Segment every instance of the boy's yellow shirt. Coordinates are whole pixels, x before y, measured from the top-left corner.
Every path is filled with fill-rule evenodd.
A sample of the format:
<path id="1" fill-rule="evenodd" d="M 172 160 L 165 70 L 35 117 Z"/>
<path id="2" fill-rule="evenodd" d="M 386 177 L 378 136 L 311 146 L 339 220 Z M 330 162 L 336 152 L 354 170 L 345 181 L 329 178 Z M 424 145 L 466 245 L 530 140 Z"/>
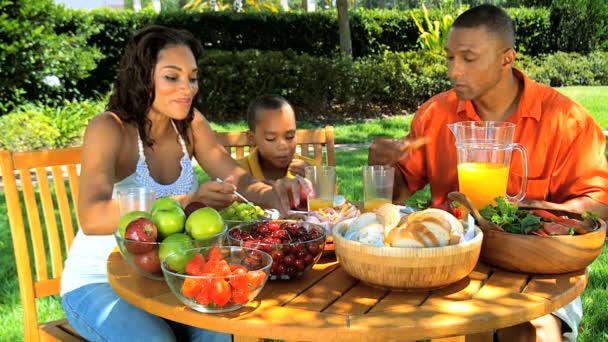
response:
<path id="1" fill-rule="evenodd" d="M 250 154 L 242 158 L 236 159 L 237 163 L 251 174 L 258 180 L 267 180 L 262 170 L 259 161 L 259 155 L 257 149 L 251 149 Z M 292 158 L 302 160 L 311 165 L 318 166 L 322 164 L 319 163 L 314 159 L 302 156 L 296 153 Z M 294 179 L 295 177 L 288 169 L 286 177 Z"/>

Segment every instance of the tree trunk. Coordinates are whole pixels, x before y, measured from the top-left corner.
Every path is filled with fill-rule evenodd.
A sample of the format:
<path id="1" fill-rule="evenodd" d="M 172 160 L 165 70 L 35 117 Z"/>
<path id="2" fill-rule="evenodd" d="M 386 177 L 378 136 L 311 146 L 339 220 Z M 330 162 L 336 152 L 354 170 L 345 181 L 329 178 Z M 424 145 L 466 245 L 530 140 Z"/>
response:
<path id="1" fill-rule="evenodd" d="M 337 0 L 338 18 L 339 31 L 340 43 L 340 47 L 342 52 L 347 55 L 352 55 L 352 48 L 351 35 L 349 26 L 348 11 L 348 0 Z"/>
<path id="2" fill-rule="evenodd" d="M 378 5 L 379 8 L 384 9 L 385 7 L 385 0 L 379 0 Z"/>

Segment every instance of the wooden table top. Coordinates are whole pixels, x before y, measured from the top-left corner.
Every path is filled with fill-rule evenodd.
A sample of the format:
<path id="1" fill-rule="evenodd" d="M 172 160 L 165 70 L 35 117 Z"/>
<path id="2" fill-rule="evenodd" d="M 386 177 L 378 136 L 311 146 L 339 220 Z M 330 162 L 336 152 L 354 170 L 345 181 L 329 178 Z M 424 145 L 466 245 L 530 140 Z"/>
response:
<path id="1" fill-rule="evenodd" d="M 472 334 L 521 323 L 545 315 L 570 302 L 582 293 L 587 283 L 587 270 L 561 275 L 532 275 L 512 273 L 478 264 L 470 276 L 455 284 L 434 291 L 404 292 L 385 290 L 371 287 L 349 276 L 333 257 L 325 257 L 300 279 L 289 281 L 269 281 L 256 300 L 239 310 L 221 314 L 204 314 L 190 309 L 181 303 L 164 282 L 147 279 L 130 268 L 119 252 L 115 251 L 110 256 L 107 263 L 109 281 L 113 289 L 128 302 L 155 315 L 194 326 L 241 336 L 305 341 L 363 340 L 367 341 L 410 340 Z"/>

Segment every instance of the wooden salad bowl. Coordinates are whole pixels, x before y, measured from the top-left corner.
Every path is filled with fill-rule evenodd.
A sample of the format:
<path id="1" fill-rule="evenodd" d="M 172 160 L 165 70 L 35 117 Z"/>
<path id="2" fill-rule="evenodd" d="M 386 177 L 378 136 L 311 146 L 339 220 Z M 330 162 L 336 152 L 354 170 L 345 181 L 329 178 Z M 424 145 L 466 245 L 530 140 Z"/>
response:
<path id="1" fill-rule="evenodd" d="M 511 271 L 536 274 L 556 274 L 572 272 L 583 269 L 592 263 L 600 254 L 604 246 L 606 235 L 606 222 L 600 219 L 598 227 L 594 230 L 582 235 L 563 235 L 547 236 L 523 235 L 493 230 L 485 230 L 483 240 L 480 259 L 489 264 Z M 569 217 L 578 218 L 573 214 Z"/>

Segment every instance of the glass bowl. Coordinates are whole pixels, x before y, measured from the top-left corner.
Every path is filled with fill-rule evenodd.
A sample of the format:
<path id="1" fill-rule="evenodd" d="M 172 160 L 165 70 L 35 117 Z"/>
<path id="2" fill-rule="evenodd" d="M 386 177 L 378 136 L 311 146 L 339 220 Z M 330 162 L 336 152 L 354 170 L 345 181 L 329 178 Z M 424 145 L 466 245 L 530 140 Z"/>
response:
<path id="1" fill-rule="evenodd" d="M 270 273 L 270 280 L 282 279 L 286 280 L 299 277 L 312 268 L 322 255 L 326 241 L 326 230 L 321 226 L 310 222 L 286 220 L 274 220 L 270 221 L 261 221 L 239 225 L 228 231 L 228 244 L 261 250 L 270 254 L 274 260 Z"/>
<path id="2" fill-rule="evenodd" d="M 161 250 L 161 241 L 153 242 L 146 242 L 136 241 L 124 238 L 119 233 L 116 229 L 114 235 L 121 254 L 130 266 L 142 275 L 148 278 L 156 280 L 164 280 L 163 274 L 161 270 L 161 257 L 159 253 Z M 162 248 L 163 254 L 167 255 L 177 251 L 181 251 L 198 247 L 204 247 L 220 245 L 224 244 L 227 229 L 225 225 L 223 232 L 205 238 L 197 239 L 193 239 L 185 233 L 180 233 L 190 237 L 189 241 L 164 242 L 165 247 Z M 185 263 L 186 255 L 174 256 L 173 262 L 177 264 L 179 269 Z"/>
<path id="3" fill-rule="evenodd" d="M 168 268 L 167 261 L 172 255 L 167 256 L 161 263 L 162 272 L 169 287 L 182 303 L 196 311 L 207 313 L 217 313 L 233 311 L 238 309 L 252 301 L 260 292 L 266 283 L 273 260 L 269 254 L 259 250 L 234 246 L 218 247 L 211 247 L 195 248 L 184 252 L 190 256 L 185 274 L 174 272 Z"/>

